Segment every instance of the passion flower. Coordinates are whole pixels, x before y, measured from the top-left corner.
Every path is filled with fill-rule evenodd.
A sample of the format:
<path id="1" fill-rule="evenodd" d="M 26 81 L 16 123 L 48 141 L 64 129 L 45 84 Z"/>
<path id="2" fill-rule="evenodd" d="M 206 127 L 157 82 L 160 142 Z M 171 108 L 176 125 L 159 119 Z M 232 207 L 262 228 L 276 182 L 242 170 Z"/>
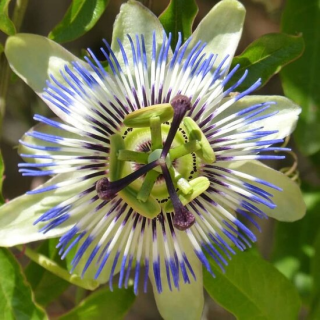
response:
<path id="1" fill-rule="evenodd" d="M 101 51 L 109 65 L 106 69 L 90 49 L 85 63 L 65 51 L 60 46 L 43 37 L 23 34 L 10 37 L 5 48 L 12 69 L 34 89 L 60 119 L 50 119 L 36 114 L 34 119 L 41 122 L 22 137 L 20 151 L 26 162 L 18 165 L 23 176 L 54 176 L 48 182 L 0 208 L 1 244 L 6 246 L 59 236 L 59 252 L 63 259 L 75 249 L 71 272 L 114 286 L 114 274 L 119 273 L 117 285 L 127 287 L 131 271 L 133 271 L 134 291 L 138 292 L 138 282 L 141 277 L 146 291 L 149 277 L 153 285 L 158 305 L 162 305 L 161 293 L 165 290 L 168 305 L 172 304 L 170 290 L 185 300 L 198 316 L 203 304 L 201 264 L 214 276 L 208 260 L 210 256 L 223 271 L 228 261 L 235 252 L 234 247 L 243 250 L 257 240 L 254 232 L 245 224 L 244 219 L 260 230 L 254 216 L 262 219 L 273 216 L 281 220 L 292 220 L 305 212 L 298 187 L 285 176 L 261 164 L 256 160 L 281 159 L 286 148 L 271 145 L 280 143 L 294 129 L 300 109 L 285 97 L 247 96 L 262 84 L 259 79 L 243 92 L 234 93 L 247 75 L 247 70 L 233 85 L 228 84 L 240 66 L 229 71 L 230 63 L 241 33 L 244 14 L 244 8 L 235 0 L 226 0 L 219 3 L 200 24 L 193 36 L 184 43 L 180 33 L 177 45 L 171 50 L 171 34 L 166 35 L 157 19 L 144 7 L 133 1 L 123 5 L 115 25 L 115 33 L 120 39 L 111 46 L 105 41 Z M 214 21 L 211 38 L 208 26 L 210 21 Z M 123 21 L 131 21 L 129 34 Z M 225 18 L 230 15 L 232 22 Z"/>

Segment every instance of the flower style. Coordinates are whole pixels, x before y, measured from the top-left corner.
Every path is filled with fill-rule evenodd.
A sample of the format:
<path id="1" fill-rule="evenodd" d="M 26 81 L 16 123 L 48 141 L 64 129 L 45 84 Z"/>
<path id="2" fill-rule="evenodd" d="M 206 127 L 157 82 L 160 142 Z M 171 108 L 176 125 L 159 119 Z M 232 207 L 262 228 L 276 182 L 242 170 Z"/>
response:
<path id="1" fill-rule="evenodd" d="M 236 248 L 243 250 L 256 240 L 256 236 L 243 222 L 243 218 L 260 230 L 254 216 L 264 219 L 269 216 L 288 221 L 300 218 L 305 213 L 298 187 L 285 176 L 262 164 L 256 160 L 282 159 L 283 155 L 271 152 L 288 150 L 270 145 L 279 143 L 294 130 L 300 108 L 284 97 L 247 96 L 262 84 L 259 79 L 243 92 L 235 93 L 246 76 L 248 71 L 233 85 L 227 85 L 239 66 L 229 71 L 230 63 L 241 34 L 244 15 L 244 8 L 236 0 L 224 0 L 215 7 L 200 24 L 190 39 L 183 43 L 180 35 L 175 49 L 171 52 L 171 34 L 166 35 L 156 17 L 139 3 L 131 1 L 123 5 L 115 24 L 114 37 L 111 47 L 105 40 L 101 51 L 108 63 L 106 70 L 93 53 L 81 61 L 50 40 L 39 36 L 23 34 L 9 38 L 5 49 L 12 69 L 34 89 L 60 119 L 50 119 L 36 114 L 34 119 L 41 122 L 22 137 L 20 150 L 25 162 L 18 167 L 24 176 L 54 176 L 47 183 L 3 206 L 0 212 L 1 230 L 0 245 L 9 246 L 47 238 L 60 237 L 58 248 L 63 259 L 76 247 L 71 271 L 113 286 L 115 273 L 119 273 L 118 287 L 127 287 L 131 269 L 133 271 L 134 291 L 138 292 L 138 280 L 142 277 L 145 291 L 150 277 L 159 308 L 173 296 L 187 304 L 186 311 L 199 315 L 202 309 L 202 265 L 214 275 L 207 257 L 212 258 L 223 271 Z M 169 298 L 162 295 L 163 290 Z"/>

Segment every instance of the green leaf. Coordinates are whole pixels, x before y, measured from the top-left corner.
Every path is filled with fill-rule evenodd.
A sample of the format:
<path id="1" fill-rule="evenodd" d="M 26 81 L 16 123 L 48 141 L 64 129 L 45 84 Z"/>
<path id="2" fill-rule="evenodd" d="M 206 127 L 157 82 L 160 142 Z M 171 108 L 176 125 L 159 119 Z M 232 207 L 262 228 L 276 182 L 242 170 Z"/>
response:
<path id="1" fill-rule="evenodd" d="M 73 0 L 67 12 L 60 23 L 49 33 L 49 38 L 57 42 L 61 43 L 71 41 L 78 38 L 90 30 L 97 22 L 105 10 L 110 0 Z"/>
<path id="2" fill-rule="evenodd" d="M 100 320 L 103 316 L 103 319 L 108 320 L 121 320 L 130 308 L 135 300 L 135 296 L 133 292 L 132 285 L 127 289 L 121 289 L 115 288 L 113 292 L 106 288 L 97 291 L 93 293 L 87 298 L 82 301 L 78 306 L 58 319 L 62 320 Z"/>
<path id="3" fill-rule="evenodd" d="M 2 185 L 4 177 L 3 174 L 4 176 L 4 164 L 1 152 L 0 153 L 0 206 L 5 203 L 5 200 L 2 194 Z"/>
<path id="4" fill-rule="evenodd" d="M 198 11 L 198 7 L 195 0 L 171 0 L 168 6 L 165 10 L 159 17 L 159 19 L 167 33 L 172 32 L 172 39 L 171 46 L 174 48 L 178 40 L 178 32 L 182 32 L 182 38 L 184 41 L 189 38 L 192 32 L 192 26 L 196 15 Z"/>
<path id="5" fill-rule="evenodd" d="M 47 316 L 41 308 L 34 304 L 32 292 L 24 277 L 20 266 L 11 253 L 6 249 L 0 248 L 0 266 L 1 270 L 0 277 L 0 301 L 1 319 L 11 320 L 22 319 L 30 319 L 34 320 L 39 319 L 47 319 Z"/>
<path id="6" fill-rule="evenodd" d="M 304 192 L 304 200 L 307 206 L 307 210 L 308 214 L 301 220 L 290 224 L 278 222 L 275 231 L 275 241 L 272 256 L 272 260 L 275 266 L 289 279 L 294 283 L 303 299 L 306 300 L 310 298 L 311 290 L 311 278 L 310 274 L 311 270 L 310 264 L 314 253 L 313 244 L 315 240 L 316 236 L 320 229 L 320 217 L 319 213 L 320 209 L 320 196 L 319 192 L 315 190 L 314 192 Z"/>
<path id="7" fill-rule="evenodd" d="M 11 0 L 0 0 L 0 30 L 7 34 L 8 35 L 12 35 L 16 33 L 16 31 L 15 27 L 13 23 L 8 16 L 8 7 Z"/>
<path id="8" fill-rule="evenodd" d="M 286 95 L 302 107 L 302 112 L 295 135 L 296 141 L 301 151 L 308 155 L 313 154 L 320 150 L 320 132 L 319 128 L 320 116 L 320 95 L 318 73 L 320 69 L 320 61 L 319 57 L 320 47 L 320 4 L 319 0 L 309 0 L 306 2 L 299 0 L 287 0 L 282 21 L 282 32 L 293 34 L 302 33 L 305 44 L 305 50 L 302 57 L 282 70 L 281 73 L 283 88 Z"/>
<path id="9" fill-rule="evenodd" d="M 52 301 L 62 294 L 71 284 L 48 271 L 43 268 L 36 263 L 31 261 L 25 270 L 25 274 L 27 279 L 31 286 L 35 295 L 35 298 L 38 303 L 45 306 Z M 62 267 L 66 268 L 66 262 L 62 260 L 56 248 L 58 241 L 57 239 L 50 239 L 50 240 L 43 242 L 36 252 L 38 252 L 46 256 L 57 263 Z"/>
<path id="10" fill-rule="evenodd" d="M 312 300 L 310 306 L 310 311 L 309 315 L 308 320 L 316 320 L 320 318 L 320 301 L 319 297 L 320 293 L 320 275 L 319 271 L 320 259 L 320 232 L 318 232 L 316 239 L 314 243 L 315 254 L 312 260 L 312 264 L 311 268 L 313 279 L 313 285 Z"/>
<path id="11" fill-rule="evenodd" d="M 237 89 L 237 91 L 242 91 L 246 89 L 261 77 L 262 85 L 263 85 L 275 74 L 279 72 L 282 67 L 301 56 L 304 49 L 304 44 L 301 36 L 294 36 L 278 33 L 264 35 L 249 45 L 242 54 L 233 59 L 231 69 L 240 63 L 240 67 L 227 85 L 230 86 L 234 84 L 243 74 L 248 69 L 248 75 L 241 85 Z"/>
<path id="12" fill-rule="evenodd" d="M 205 288 L 211 297 L 234 315 L 240 320 L 272 319 L 276 320 L 280 319 L 287 320 L 297 319 L 299 314 L 300 304 L 299 296 L 291 283 L 276 269 L 272 265 L 261 258 L 250 252 L 237 252 L 226 268 L 224 275 L 214 261 L 210 259 L 210 265 L 217 276 L 215 279 L 207 272 L 204 273 L 204 284 Z"/>

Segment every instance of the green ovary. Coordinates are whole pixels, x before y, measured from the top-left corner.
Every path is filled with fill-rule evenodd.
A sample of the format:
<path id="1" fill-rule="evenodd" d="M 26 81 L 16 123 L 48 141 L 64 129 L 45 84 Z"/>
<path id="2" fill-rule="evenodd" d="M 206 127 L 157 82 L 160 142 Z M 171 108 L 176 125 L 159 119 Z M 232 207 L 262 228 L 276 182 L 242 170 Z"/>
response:
<path id="1" fill-rule="evenodd" d="M 122 131 L 122 135 L 124 139 L 125 149 L 128 150 L 132 150 L 138 152 L 146 152 L 148 155 L 152 153 L 151 146 L 151 132 L 150 128 L 124 128 Z M 196 157 L 194 153 L 190 154 L 190 153 L 172 161 L 172 165 L 179 174 L 188 181 L 198 176 L 198 170 L 200 167 L 200 159 Z M 163 208 L 169 196 L 165 182 L 160 173 L 151 191 L 151 195 L 156 198 Z M 132 161 L 133 162 L 126 161 L 122 173 L 121 177 L 127 176 L 142 165 Z M 172 148 L 171 149 L 187 143 L 188 140 L 183 131 L 179 130 L 176 135 L 172 144 Z M 138 192 L 141 187 L 145 177 L 143 176 L 130 184 L 130 187 Z M 169 124 L 161 124 L 161 131 L 162 141 L 165 141 L 170 128 Z M 156 171 L 161 172 L 160 168 L 155 168 Z"/>

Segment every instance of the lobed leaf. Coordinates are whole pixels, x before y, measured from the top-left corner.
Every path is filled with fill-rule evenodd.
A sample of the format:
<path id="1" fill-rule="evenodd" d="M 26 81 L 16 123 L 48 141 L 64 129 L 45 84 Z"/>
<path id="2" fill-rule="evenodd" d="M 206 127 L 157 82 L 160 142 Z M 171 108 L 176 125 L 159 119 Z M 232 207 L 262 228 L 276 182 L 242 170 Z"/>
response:
<path id="1" fill-rule="evenodd" d="M 210 265 L 217 276 L 215 280 L 208 272 L 204 272 L 204 285 L 206 290 L 213 299 L 234 315 L 240 320 L 272 319 L 276 320 L 281 319 L 289 320 L 298 318 L 300 306 L 300 300 L 298 294 L 292 284 L 276 269 L 269 263 L 265 261 L 251 252 L 238 252 L 231 260 L 224 275 L 214 261 L 210 258 Z"/>
<path id="2" fill-rule="evenodd" d="M 262 81 L 262 85 L 266 84 L 267 82 L 272 76 L 280 71 L 282 67 L 301 56 L 304 49 L 304 45 L 302 36 L 295 36 L 278 33 L 273 33 L 264 35 L 249 45 L 242 54 L 234 58 L 232 62 L 231 69 L 240 63 L 240 67 L 227 85 L 230 86 L 237 82 L 246 70 L 248 70 L 248 76 L 236 90 L 241 91 L 245 90 L 260 78 Z"/>
<path id="3" fill-rule="evenodd" d="M 283 69 L 280 74 L 284 91 L 287 96 L 302 107 L 302 111 L 295 135 L 296 141 L 301 151 L 307 155 L 310 155 L 320 151 L 320 132 L 319 128 L 320 116 L 320 95 L 318 73 L 320 69 L 320 61 L 319 57 L 320 47 L 320 4 L 318 0 L 309 0 L 306 2 L 298 0 L 287 0 L 282 19 L 282 31 L 288 33 L 293 34 L 302 33 L 305 44 L 305 51 L 301 58 Z"/>
<path id="4" fill-rule="evenodd" d="M 67 12 L 60 23 L 49 33 L 49 38 L 57 42 L 61 43 L 70 41 L 74 40 L 78 38 L 87 32 L 96 24 L 108 5 L 109 0 L 73 0 Z"/>

